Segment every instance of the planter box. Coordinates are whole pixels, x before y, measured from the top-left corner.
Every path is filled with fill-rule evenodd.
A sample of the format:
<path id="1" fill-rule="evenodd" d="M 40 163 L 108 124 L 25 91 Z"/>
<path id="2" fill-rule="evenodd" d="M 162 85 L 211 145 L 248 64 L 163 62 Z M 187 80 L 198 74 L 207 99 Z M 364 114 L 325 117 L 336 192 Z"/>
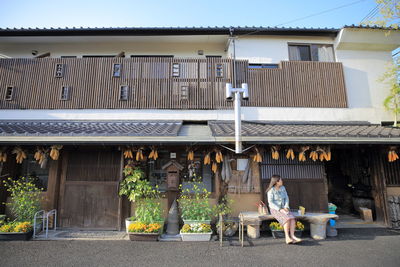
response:
<path id="1" fill-rule="evenodd" d="M 128 233 L 129 235 L 128 229 L 130 224 L 137 222 L 135 221 L 130 220 L 130 218 L 126 218 L 125 220 L 126 228 L 126 233 Z M 164 227 L 164 221 L 158 221 L 153 223 L 159 223 L 161 226 L 160 233 L 163 233 Z"/>
<path id="2" fill-rule="evenodd" d="M 180 234 L 183 242 L 184 241 L 210 241 L 211 239 L 212 232 L 208 233 L 184 233 L 180 232 Z"/>
<path id="3" fill-rule="evenodd" d="M 0 241 L 26 241 L 30 240 L 33 234 L 33 231 L 30 231 L 26 233 L 18 233 L 14 232 L 8 233 L 0 233 Z"/>
<path id="4" fill-rule="evenodd" d="M 273 238 L 277 239 L 278 238 L 285 238 L 285 234 L 283 230 L 272 230 L 271 228 L 271 231 Z M 304 231 L 299 230 L 295 230 L 295 236 L 299 238 L 302 236 L 302 232 Z"/>
<path id="5" fill-rule="evenodd" d="M 160 233 L 135 233 L 129 232 L 129 239 L 132 241 L 158 241 L 158 236 L 159 238 Z"/>
<path id="6" fill-rule="evenodd" d="M 200 223 L 200 224 L 202 223 L 207 224 L 211 224 L 211 220 L 187 220 L 183 219 L 184 224 L 195 224 Z"/>

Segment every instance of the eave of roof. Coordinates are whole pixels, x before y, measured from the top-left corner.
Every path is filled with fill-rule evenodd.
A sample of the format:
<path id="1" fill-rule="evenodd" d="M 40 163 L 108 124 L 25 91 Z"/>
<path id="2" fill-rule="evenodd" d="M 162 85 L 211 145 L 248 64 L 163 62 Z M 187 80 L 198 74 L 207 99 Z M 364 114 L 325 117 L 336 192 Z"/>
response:
<path id="1" fill-rule="evenodd" d="M 318 28 L 266 27 L 250 27 L 246 26 L 242 27 L 224 27 L 139 27 L 111 28 L 42 28 L 4 28 L 0 29 L 0 36 L 8 37 L 25 36 L 142 36 L 195 35 L 229 35 L 232 29 L 234 35 L 241 35 L 245 34 L 258 35 L 290 35 L 313 36 L 326 36 L 335 37 L 341 29 L 329 28 Z"/>

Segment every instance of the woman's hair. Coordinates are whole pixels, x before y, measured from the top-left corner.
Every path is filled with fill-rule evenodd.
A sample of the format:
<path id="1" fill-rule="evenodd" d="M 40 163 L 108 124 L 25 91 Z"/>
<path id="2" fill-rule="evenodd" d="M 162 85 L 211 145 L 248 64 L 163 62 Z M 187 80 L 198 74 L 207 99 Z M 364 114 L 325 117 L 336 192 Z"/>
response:
<path id="1" fill-rule="evenodd" d="M 277 182 L 279 182 L 280 179 L 281 181 L 281 179 L 280 175 L 279 175 L 276 174 L 272 175 L 269 186 L 268 187 L 265 192 L 267 193 L 272 187 L 274 187 Z"/>

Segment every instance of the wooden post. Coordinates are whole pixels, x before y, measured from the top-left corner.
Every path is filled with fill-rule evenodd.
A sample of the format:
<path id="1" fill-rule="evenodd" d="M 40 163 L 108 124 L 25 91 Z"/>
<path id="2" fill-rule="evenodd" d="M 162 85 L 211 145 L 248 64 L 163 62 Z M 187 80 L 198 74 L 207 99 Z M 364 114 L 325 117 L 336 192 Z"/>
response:
<path id="1" fill-rule="evenodd" d="M 220 247 L 224 246 L 223 245 L 223 217 L 221 213 L 219 215 L 220 233 L 220 236 L 219 234 L 220 240 Z"/>
<path id="2" fill-rule="evenodd" d="M 118 213 L 117 224 L 118 224 L 117 228 L 120 232 L 122 229 L 122 196 L 119 196 L 118 203 Z M 120 174 L 118 183 L 118 187 L 117 194 L 119 194 L 119 184 L 123 179 L 124 178 L 123 176 L 124 160 L 123 149 L 121 149 L 120 162 Z"/>

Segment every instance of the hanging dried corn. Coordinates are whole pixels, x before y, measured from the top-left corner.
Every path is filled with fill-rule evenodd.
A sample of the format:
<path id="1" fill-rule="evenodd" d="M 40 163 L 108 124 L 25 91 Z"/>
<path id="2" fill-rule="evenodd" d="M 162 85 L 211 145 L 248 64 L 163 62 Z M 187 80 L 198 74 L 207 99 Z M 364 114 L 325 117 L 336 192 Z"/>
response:
<path id="1" fill-rule="evenodd" d="M 254 156 L 253 155 L 253 160 L 254 162 L 258 162 L 258 163 L 262 162 L 262 158 L 260 150 L 256 147 L 255 146 L 255 150 L 256 152 Z"/>
<path id="2" fill-rule="evenodd" d="M 210 152 L 209 152 L 205 155 L 204 160 L 204 165 L 210 165 L 211 163 L 211 159 Z"/>
<path id="3" fill-rule="evenodd" d="M 21 147 L 15 147 L 12 152 L 14 154 L 16 154 L 16 161 L 19 165 L 20 164 L 24 161 L 23 160 L 27 158 L 27 156 L 25 152 L 23 151 Z"/>
<path id="4" fill-rule="evenodd" d="M 194 151 L 193 150 L 189 150 L 187 155 L 187 159 L 190 161 L 193 161 L 194 159 Z"/>
<path id="5" fill-rule="evenodd" d="M 398 158 L 399 160 L 399 157 L 397 153 L 396 152 L 396 148 L 395 146 L 391 146 L 390 148 L 389 146 L 388 156 L 388 160 L 389 162 L 393 162 L 397 160 Z"/>
<path id="6" fill-rule="evenodd" d="M 306 161 L 306 159 L 305 152 L 309 150 L 311 148 L 308 146 L 302 146 L 300 149 L 299 155 L 298 157 L 299 161 Z"/>
<path id="7" fill-rule="evenodd" d="M 0 152 L 0 162 L 6 162 L 7 160 L 7 154 L 6 150 L 7 152 L 7 147 L 3 147 Z"/>
<path id="8" fill-rule="evenodd" d="M 50 157 L 54 160 L 58 160 L 60 153 L 59 151 L 61 150 L 63 146 L 61 145 L 53 145 L 52 147 L 51 145 Z"/>
<path id="9" fill-rule="evenodd" d="M 212 170 L 215 175 L 216 171 L 217 173 L 218 167 L 217 163 L 213 162 L 212 166 Z"/>
<path id="10" fill-rule="evenodd" d="M 279 159 L 279 146 L 271 146 L 271 151 L 272 159 L 277 160 Z"/>
<path id="11" fill-rule="evenodd" d="M 316 151 L 312 151 L 311 150 L 310 155 L 309 157 L 314 161 L 318 160 L 319 156 L 318 157 L 318 152 Z"/>
<path id="12" fill-rule="evenodd" d="M 143 149 L 145 148 L 141 147 L 137 150 L 136 155 L 136 161 L 140 161 L 144 160 L 143 151 Z"/>
<path id="13" fill-rule="evenodd" d="M 125 159 L 133 159 L 133 155 L 132 150 L 130 146 L 128 146 L 124 148 L 124 152 L 123 154 Z"/>
<path id="14" fill-rule="evenodd" d="M 289 148 L 287 152 L 286 157 L 288 159 L 294 160 L 295 158 L 294 152 L 292 148 Z"/>
<path id="15" fill-rule="evenodd" d="M 219 163 L 223 162 L 223 156 L 221 151 L 216 149 L 215 152 L 216 154 L 215 159 L 217 163 Z"/>
<path id="16" fill-rule="evenodd" d="M 158 152 L 157 150 L 153 145 L 151 148 L 151 151 L 148 157 L 150 159 L 157 160 L 158 156 Z"/>

